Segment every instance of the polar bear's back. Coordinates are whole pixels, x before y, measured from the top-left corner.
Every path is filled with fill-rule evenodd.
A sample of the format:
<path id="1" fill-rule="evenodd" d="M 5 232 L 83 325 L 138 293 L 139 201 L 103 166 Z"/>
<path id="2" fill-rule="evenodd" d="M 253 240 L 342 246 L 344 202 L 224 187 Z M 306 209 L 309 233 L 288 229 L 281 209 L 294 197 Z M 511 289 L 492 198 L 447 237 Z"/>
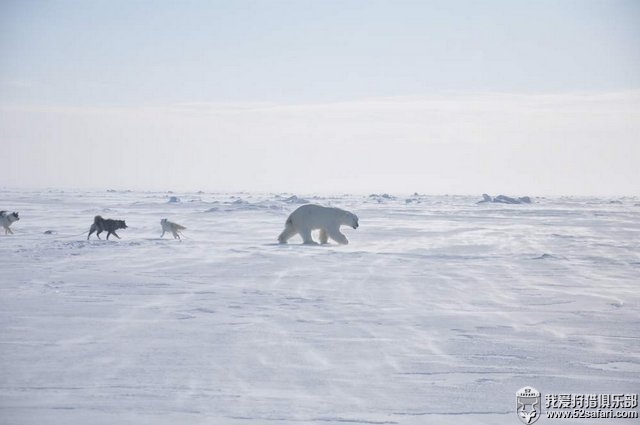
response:
<path id="1" fill-rule="evenodd" d="M 324 228 L 328 226 L 334 226 L 342 222 L 345 212 L 345 211 L 338 208 L 330 207 L 325 207 L 313 204 L 308 204 L 300 207 L 291 213 L 287 221 L 297 227 L 300 226 L 311 228 Z"/>

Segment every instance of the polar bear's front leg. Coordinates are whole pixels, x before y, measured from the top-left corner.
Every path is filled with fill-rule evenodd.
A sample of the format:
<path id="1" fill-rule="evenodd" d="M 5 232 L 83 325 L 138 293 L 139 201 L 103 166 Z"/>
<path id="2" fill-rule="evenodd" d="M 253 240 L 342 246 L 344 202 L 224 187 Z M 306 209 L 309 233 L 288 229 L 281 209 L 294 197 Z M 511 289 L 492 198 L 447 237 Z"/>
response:
<path id="1" fill-rule="evenodd" d="M 340 244 L 344 244 L 345 245 L 349 243 L 348 240 L 345 235 L 340 232 L 338 228 L 331 228 L 327 229 L 328 236 L 335 241 Z"/>
<path id="2" fill-rule="evenodd" d="M 279 243 L 284 244 L 286 244 L 288 240 L 289 239 L 297 233 L 297 232 L 291 223 L 286 223 L 285 228 L 278 238 Z"/>
<path id="3" fill-rule="evenodd" d="M 327 244 L 328 242 L 328 237 L 327 233 L 325 229 L 320 229 L 320 236 L 319 234 L 321 244 Z"/>

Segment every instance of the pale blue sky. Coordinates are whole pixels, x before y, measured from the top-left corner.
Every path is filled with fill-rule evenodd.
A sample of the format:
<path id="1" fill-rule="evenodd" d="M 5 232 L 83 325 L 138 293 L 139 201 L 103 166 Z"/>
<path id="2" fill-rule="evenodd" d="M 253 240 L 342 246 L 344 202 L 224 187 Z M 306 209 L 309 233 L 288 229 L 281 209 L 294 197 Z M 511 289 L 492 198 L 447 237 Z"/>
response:
<path id="1" fill-rule="evenodd" d="M 616 192 L 633 193 L 640 183 L 627 158 L 638 155 L 638 93 L 640 89 L 640 1 L 43 1 L 0 1 L 0 7 L 0 135 L 2 143 L 9 146 L 14 159 L 0 159 L 0 166 L 15 176 L 8 184 L 151 188 L 189 188 L 321 191 L 377 190 L 449 192 L 499 192 L 521 188 L 533 192 L 600 193 L 607 187 L 584 187 L 584 175 L 598 168 Z M 379 153 L 379 163 L 338 158 L 329 178 L 309 175 L 293 184 L 286 177 L 297 171 L 296 164 L 314 162 L 302 156 L 332 144 L 332 134 L 339 138 L 343 154 L 364 155 L 368 148 Z M 457 169 L 468 145 L 483 142 L 488 161 L 503 154 L 521 164 L 516 170 L 504 165 L 504 172 L 477 169 L 478 177 Z M 576 147 L 559 160 L 564 172 L 541 169 L 526 159 L 544 154 L 535 147 L 553 140 Z M 106 142 L 152 158 L 131 163 L 121 160 L 118 170 L 100 165 L 100 151 Z M 200 152 L 180 166 L 174 176 L 163 173 L 161 164 L 171 167 L 170 145 L 180 143 L 182 150 Z M 447 167 L 435 173 L 416 164 L 408 177 L 404 161 L 419 154 Z M 493 110 L 485 122 L 500 122 L 505 112 L 512 118 L 481 132 L 468 122 Z M 395 100 L 388 114 L 378 110 L 368 123 L 369 103 L 391 99 Z M 261 119 L 247 112 L 222 120 L 220 113 L 257 108 L 270 108 Z M 270 164 L 261 162 L 265 149 L 279 150 L 284 146 L 297 153 L 270 158 Z M 79 169 L 72 166 L 76 151 L 96 160 Z M 580 143 L 592 144 L 593 156 L 576 165 L 574 158 L 585 153 Z M 547 184 L 535 183 L 531 173 L 547 173 Z M 595 163 L 608 148 L 611 159 L 606 163 Z M 532 121 L 530 108 L 549 117 Z M 249 173 L 261 168 L 260 185 Z M 371 188 L 353 176 L 368 175 Z M 357 116 L 358 130 L 344 117 Z M 329 152 L 318 155 L 326 162 L 334 161 Z M 504 181 L 518 174 L 513 189 Z M 536 140 L 531 136 L 543 131 L 547 140 Z M 460 101 L 453 108 L 445 106 L 450 99 Z M 516 105 L 501 96 L 517 96 Z M 565 121 L 553 127 L 553 116 Z M 172 108 L 189 106 L 176 115 Z M 575 105 L 568 111 L 558 105 Z M 545 96 L 554 96 L 551 107 Z"/>

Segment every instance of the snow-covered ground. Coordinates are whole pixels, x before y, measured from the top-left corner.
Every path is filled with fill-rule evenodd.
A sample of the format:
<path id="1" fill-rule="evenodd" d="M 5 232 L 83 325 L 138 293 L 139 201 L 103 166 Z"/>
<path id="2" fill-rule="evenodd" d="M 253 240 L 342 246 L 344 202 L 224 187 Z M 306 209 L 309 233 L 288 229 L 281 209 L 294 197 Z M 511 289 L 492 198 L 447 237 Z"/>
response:
<path id="1" fill-rule="evenodd" d="M 640 388 L 640 199 L 535 199 L 532 205 L 475 204 L 481 197 L 383 196 L 304 197 L 307 201 L 349 209 L 360 216 L 360 229 L 342 228 L 351 243 L 347 246 L 302 246 L 297 236 L 287 245 L 275 244 L 288 214 L 305 201 L 283 195 L 123 192 L 0 191 L 1 208 L 19 212 L 21 220 L 13 225 L 14 235 L 0 235 L 0 424 L 345 424 L 517 424 L 515 392 L 528 384 L 543 393 L 637 393 Z M 122 240 L 85 240 L 95 214 L 125 220 L 130 228 L 118 232 Z M 185 240 L 159 239 L 161 217 L 186 225 Z M 582 423 L 542 418 L 538 423 Z M 613 419 L 590 423 L 632 423 Z"/>

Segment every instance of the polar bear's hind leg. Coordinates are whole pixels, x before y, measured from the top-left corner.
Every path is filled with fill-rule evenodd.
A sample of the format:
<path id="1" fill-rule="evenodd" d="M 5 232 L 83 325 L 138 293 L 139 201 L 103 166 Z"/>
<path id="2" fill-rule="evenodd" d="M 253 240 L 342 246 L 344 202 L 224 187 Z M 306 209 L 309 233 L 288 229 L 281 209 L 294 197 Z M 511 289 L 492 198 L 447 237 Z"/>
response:
<path id="1" fill-rule="evenodd" d="M 328 242 L 328 238 L 327 231 L 324 229 L 320 229 L 320 234 L 319 236 L 321 245 L 322 244 L 327 244 Z"/>
<path id="2" fill-rule="evenodd" d="M 279 243 L 284 244 L 286 244 L 288 240 L 289 239 L 297 233 L 297 232 L 292 224 L 293 223 L 287 222 L 285 226 L 285 228 L 279 236 L 278 239 Z"/>
<path id="3" fill-rule="evenodd" d="M 317 245 L 317 243 L 312 239 L 311 230 L 312 229 L 306 228 L 304 229 L 300 229 L 299 232 L 303 240 L 303 243 L 309 245 Z"/>

